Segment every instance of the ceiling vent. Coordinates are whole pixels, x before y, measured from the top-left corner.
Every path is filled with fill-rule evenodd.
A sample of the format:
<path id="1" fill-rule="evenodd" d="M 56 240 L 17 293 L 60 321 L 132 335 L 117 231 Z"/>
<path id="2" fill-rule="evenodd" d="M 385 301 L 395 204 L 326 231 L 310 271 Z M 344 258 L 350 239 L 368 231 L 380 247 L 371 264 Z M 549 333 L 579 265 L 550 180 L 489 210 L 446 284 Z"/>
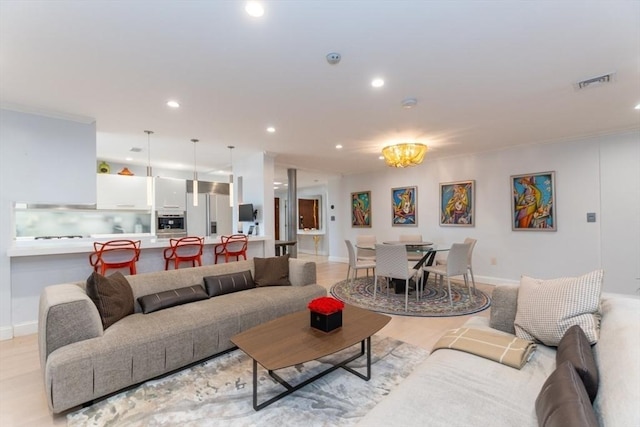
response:
<path id="1" fill-rule="evenodd" d="M 132 152 L 136 152 L 137 153 L 142 151 L 142 148 L 138 147 L 133 147 L 129 150 Z"/>
<path id="2" fill-rule="evenodd" d="M 600 86 L 604 84 L 611 83 L 614 81 L 615 73 L 611 73 L 599 76 L 580 81 L 576 83 L 576 89 L 584 89 L 590 87 L 596 87 Z"/>

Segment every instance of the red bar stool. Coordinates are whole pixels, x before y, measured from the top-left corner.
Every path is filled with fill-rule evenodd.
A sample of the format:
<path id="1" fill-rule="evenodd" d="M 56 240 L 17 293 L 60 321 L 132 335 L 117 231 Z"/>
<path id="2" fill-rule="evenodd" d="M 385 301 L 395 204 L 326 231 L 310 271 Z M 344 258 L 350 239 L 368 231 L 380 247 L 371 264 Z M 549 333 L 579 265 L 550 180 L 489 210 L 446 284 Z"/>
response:
<path id="1" fill-rule="evenodd" d="M 141 241 L 123 240 L 113 240 L 106 242 L 94 242 L 94 252 L 89 255 L 90 264 L 96 272 L 104 275 L 107 269 L 112 269 L 129 268 L 130 275 L 136 275 L 136 263 L 139 259 L 140 253 Z"/>
<path id="2" fill-rule="evenodd" d="M 236 257 L 236 262 L 241 255 L 246 261 L 247 257 L 248 236 L 242 234 L 236 234 L 229 236 L 221 236 L 221 244 L 216 245 L 214 248 L 215 262 L 216 265 L 219 257 L 224 256 L 225 258 L 225 262 L 228 262 L 230 257 Z"/>
<path id="3" fill-rule="evenodd" d="M 170 261 L 174 261 L 174 268 L 178 270 L 180 262 L 191 262 L 193 268 L 196 266 L 196 262 L 200 267 L 202 265 L 202 261 L 201 257 L 203 252 L 204 242 L 204 237 L 188 236 L 177 239 L 170 239 L 170 247 L 164 249 L 163 254 L 165 261 L 165 270 L 168 270 Z"/>

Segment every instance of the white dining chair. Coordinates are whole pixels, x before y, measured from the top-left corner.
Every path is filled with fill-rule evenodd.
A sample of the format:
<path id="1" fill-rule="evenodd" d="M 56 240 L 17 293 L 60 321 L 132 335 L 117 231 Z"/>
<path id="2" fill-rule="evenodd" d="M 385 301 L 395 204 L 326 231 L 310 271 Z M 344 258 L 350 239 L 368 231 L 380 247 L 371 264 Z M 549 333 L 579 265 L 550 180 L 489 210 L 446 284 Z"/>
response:
<path id="1" fill-rule="evenodd" d="M 367 278 L 369 274 L 369 269 L 375 269 L 376 265 L 375 261 L 357 261 L 355 251 L 353 245 L 350 240 L 345 240 L 349 256 L 349 265 L 347 275 L 347 279 L 352 286 L 355 279 L 357 276 L 357 271 L 359 270 L 366 269 Z"/>
<path id="2" fill-rule="evenodd" d="M 450 277 L 463 276 L 464 282 L 468 289 L 470 299 L 473 300 L 473 293 L 472 293 L 468 278 L 467 258 L 470 244 L 458 243 L 454 243 L 448 253 L 446 264 L 424 267 L 423 270 L 439 277 L 440 284 L 442 285 L 444 276 L 446 277 L 448 286 L 450 305 L 453 305 L 452 299 L 451 284 Z"/>
<path id="3" fill-rule="evenodd" d="M 356 259 L 360 261 L 375 261 L 375 245 L 377 240 L 375 235 L 358 235 L 356 238 Z"/>
<path id="4" fill-rule="evenodd" d="M 465 238 L 464 243 L 466 244 L 470 244 L 467 256 L 467 267 L 469 271 L 471 279 L 473 285 L 474 295 L 476 292 L 476 287 L 475 280 L 472 267 L 472 257 L 473 253 L 477 240 L 470 238 Z M 436 260 L 436 265 L 446 265 L 448 260 L 444 259 L 442 260 Z"/>
<path id="5" fill-rule="evenodd" d="M 415 269 L 410 266 L 405 245 L 398 244 L 394 245 L 390 244 L 376 244 L 376 266 L 374 278 L 374 299 L 376 298 L 378 285 L 378 277 L 384 277 L 387 282 L 387 294 L 389 287 L 388 283 L 389 279 L 405 279 L 405 311 L 408 311 L 408 302 L 409 280 L 415 277 L 416 285 L 416 300 L 419 300 L 420 287 L 423 283 L 417 284 L 421 277 L 421 269 Z"/>

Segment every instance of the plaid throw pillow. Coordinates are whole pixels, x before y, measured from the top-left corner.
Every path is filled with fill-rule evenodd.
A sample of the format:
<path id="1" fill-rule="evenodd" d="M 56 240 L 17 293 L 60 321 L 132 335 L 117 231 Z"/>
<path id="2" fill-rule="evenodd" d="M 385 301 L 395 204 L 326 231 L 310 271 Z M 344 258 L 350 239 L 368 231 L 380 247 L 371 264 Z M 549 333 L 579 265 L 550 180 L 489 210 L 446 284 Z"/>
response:
<path id="1" fill-rule="evenodd" d="M 597 270 L 579 277 L 569 277 L 547 280 L 543 280 L 522 276 L 518 293 L 516 318 L 514 323 L 516 335 L 520 338 L 530 340 L 535 340 L 549 346 L 557 346 L 567 330 L 574 325 L 580 325 L 591 345 L 596 343 L 599 337 L 600 317 L 600 301 L 603 270 Z"/>

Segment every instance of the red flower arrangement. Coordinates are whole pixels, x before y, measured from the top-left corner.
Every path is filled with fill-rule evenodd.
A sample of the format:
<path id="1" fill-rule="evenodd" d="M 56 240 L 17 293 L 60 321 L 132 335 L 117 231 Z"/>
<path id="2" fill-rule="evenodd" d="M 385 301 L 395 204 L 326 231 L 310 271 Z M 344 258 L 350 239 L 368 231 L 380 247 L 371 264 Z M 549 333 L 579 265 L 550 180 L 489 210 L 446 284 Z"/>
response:
<path id="1" fill-rule="evenodd" d="M 327 315 L 343 310 L 344 306 L 343 302 L 331 297 L 319 297 L 309 302 L 308 307 L 311 311 L 322 314 Z"/>

